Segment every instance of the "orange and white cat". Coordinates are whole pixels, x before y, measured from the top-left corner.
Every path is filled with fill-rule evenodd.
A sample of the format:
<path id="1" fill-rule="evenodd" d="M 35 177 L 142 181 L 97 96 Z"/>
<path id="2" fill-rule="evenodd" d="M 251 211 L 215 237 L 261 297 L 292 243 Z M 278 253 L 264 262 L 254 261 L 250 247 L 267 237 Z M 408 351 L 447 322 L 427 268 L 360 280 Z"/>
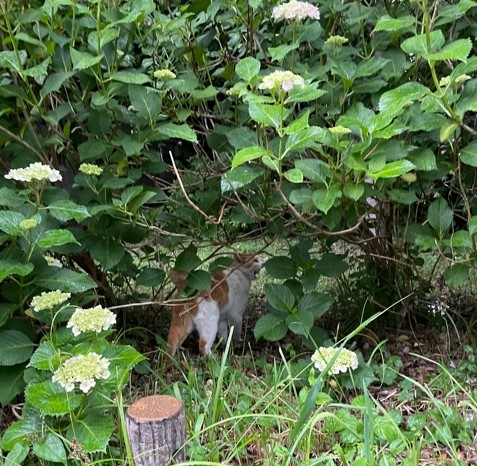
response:
<path id="1" fill-rule="evenodd" d="M 213 273 L 211 290 L 202 291 L 188 301 L 182 302 L 172 306 L 172 319 L 167 342 L 169 354 L 174 356 L 178 348 L 192 331 L 196 329 L 199 335 L 199 352 L 204 355 L 209 355 L 217 333 L 224 343 L 227 338 L 230 327 L 234 327 L 233 337 L 236 342 L 241 341 L 242 325 L 242 320 L 249 296 L 252 281 L 262 267 L 262 263 L 252 255 L 246 254 L 235 254 L 233 265 L 222 273 Z M 187 273 L 173 270 L 169 275 L 178 292 L 184 291 Z"/>

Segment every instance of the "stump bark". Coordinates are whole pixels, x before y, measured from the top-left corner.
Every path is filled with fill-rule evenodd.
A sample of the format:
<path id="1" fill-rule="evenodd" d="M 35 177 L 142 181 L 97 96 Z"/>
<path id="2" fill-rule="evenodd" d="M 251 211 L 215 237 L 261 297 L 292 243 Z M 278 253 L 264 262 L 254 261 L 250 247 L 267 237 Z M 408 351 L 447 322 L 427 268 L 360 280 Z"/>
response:
<path id="1" fill-rule="evenodd" d="M 131 405 L 126 411 L 126 424 L 135 466 L 163 466 L 181 462 L 185 460 L 185 451 L 183 447 L 185 442 L 185 416 L 182 402 L 175 397 L 164 395 L 156 395 L 142 398 Z"/>

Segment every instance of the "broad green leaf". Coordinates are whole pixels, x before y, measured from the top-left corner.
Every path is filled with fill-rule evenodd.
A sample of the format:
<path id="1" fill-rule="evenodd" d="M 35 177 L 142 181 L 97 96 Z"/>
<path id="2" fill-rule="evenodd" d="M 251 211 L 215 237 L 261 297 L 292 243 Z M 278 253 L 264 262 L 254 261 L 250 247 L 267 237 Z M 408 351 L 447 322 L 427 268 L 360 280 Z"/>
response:
<path id="1" fill-rule="evenodd" d="M 311 291 L 303 296 L 298 303 L 297 308 L 299 312 L 307 311 L 311 313 L 314 319 L 314 320 L 319 319 L 322 315 L 326 313 L 330 307 L 332 303 L 330 296 L 324 293 L 317 292 L 315 291 Z"/>
<path id="2" fill-rule="evenodd" d="M 38 84 L 43 84 L 44 81 L 48 74 L 48 67 L 50 63 L 50 58 L 43 61 L 39 64 L 27 69 L 23 70 L 22 75 L 27 76 L 34 78 Z"/>
<path id="3" fill-rule="evenodd" d="M 472 216 L 469 221 L 468 224 L 468 228 L 470 235 L 475 235 L 477 232 L 477 216 Z"/>
<path id="4" fill-rule="evenodd" d="M 163 282 L 166 276 L 165 270 L 154 268 L 144 268 L 139 274 L 136 278 L 136 284 L 140 286 L 151 287 L 156 287 L 162 285 Z"/>
<path id="5" fill-rule="evenodd" d="M 453 135 L 455 131 L 459 126 L 458 124 L 452 121 L 446 121 L 441 127 L 439 135 L 439 139 L 441 143 L 446 141 Z"/>
<path id="6" fill-rule="evenodd" d="M 437 170 L 436 156 L 432 150 L 427 148 L 420 148 L 412 151 L 406 158 L 416 167 L 415 169 L 419 171 L 430 171 Z"/>
<path id="7" fill-rule="evenodd" d="M 28 367 L 33 367 L 37 369 L 44 370 L 52 370 L 58 366 L 59 359 L 59 355 L 53 344 L 50 341 L 46 340 L 41 343 L 32 355 L 28 364 Z"/>
<path id="8" fill-rule="evenodd" d="M 88 36 L 88 45 L 98 53 L 107 44 L 117 39 L 120 33 L 120 28 L 109 27 L 100 30 L 99 33 L 96 30 L 91 32 Z"/>
<path id="9" fill-rule="evenodd" d="M 424 56 L 431 53 L 435 52 L 443 46 L 445 42 L 444 36 L 441 30 L 435 30 L 429 33 L 430 47 L 428 47 L 427 39 L 428 41 L 427 34 L 419 34 L 402 41 L 401 48 L 406 54 L 420 55 Z"/>
<path id="10" fill-rule="evenodd" d="M 293 44 L 283 44 L 277 47 L 270 47 L 268 48 L 268 52 L 272 61 L 281 61 L 292 51 L 298 49 L 299 45 L 299 44 L 295 43 Z"/>
<path id="11" fill-rule="evenodd" d="M 414 191 L 399 190 L 391 190 L 387 192 L 388 197 L 393 201 L 405 205 L 410 205 L 418 201 L 416 194 Z"/>
<path id="12" fill-rule="evenodd" d="M 189 287 L 196 290 L 210 290 L 212 283 L 212 278 L 210 273 L 204 270 L 192 270 L 187 276 L 186 282 Z"/>
<path id="13" fill-rule="evenodd" d="M 362 196 L 364 193 L 364 185 L 362 184 L 356 184 L 346 183 L 343 187 L 343 192 L 344 196 L 355 201 L 359 200 Z"/>
<path id="14" fill-rule="evenodd" d="M 231 129 L 230 127 L 227 127 L 226 134 L 225 134 L 228 141 L 236 151 L 247 147 L 255 145 L 257 141 L 257 137 L 256 132 L 246 127 L 239 127 Z"/>
<path id="15" fill-rule="evenodd" d="M 273 314 L 266 314 L 260 317 L 255 326 L 254 331 L 254 335 L 256 340 L 263 338 L 269 341 L 278 341 L 282 339 L 286 334 L 288 329 L 286 322 L 286 316 L 280 316 Z"/>
<path id="16" fill-rule="evenodd" d="M 74 220 L 80 222 L 87 218 L 91 217 L 87 209 L 84 205 L 79 205 L 69 200 L 60 200 L 49 203 L 48 208 L 51 215 L 62 222 L 66 222 L 70 220 Z"/>
<path id="17" fill-rule="evenodd" d="M 378 20 L 374 29 L 374 32 L 381 31 L 394 31 L 402 29 L 408 28 L 415 25 L 417 19 L 413 16 L 409 15 L 400 16 L 399 18 L 394 18 L 387 15 L 382 15 Z"/>
<path id="18" fill-rule="evenodd" d="M 38 458 L 48 461 L 53 462 L 67 464 L 67 453 L 64 445 L 60 438 L 52 432 L 48 432 L 42 442 L 33 442 L 33 451 Z"/>
<path id="19" fill-rule="evenodd" d="M 453 219 L 453 212 L 448 205 L 445 199 L 441 198 L 437 198 L 429 207 L 428 216 L 429 223 L 434 230 L 441 236 L 449 229 L 452 223 Z"/>
<path id="20" fill-rule="evenodd" d="M 9 451 L 13 449 L 16 444 L 25 445 L 23 446 L 32 444 L 30 438 L 33 433 L 41 431 L 41 420 L 33 416 L 29 416 L 14 422 L 3 432 L 1 445 L 3 450 Z"/>
<path id="21" fill-rule="evenodd" d="M 58 91 L 75 73 L 74 71 L 64 71 L 66 72 L 51 73 L 47 78 L 41 90 L 40 91 L 40 95 L 42 99 L 51 94 Z"/>
<path id="22" fill-rule="evenodd" d="M 279 279 L 287 279 L 295 277 L 297 271 L 297 267 L 293 260 L 286 256 L 275 256 L 267 261 L 264 266 L 267 272 L 271 277 Z"/>
<path id="23" fill-rule="evenodd" d="M 20 466 L 24 464 L 24 461 L 28 455 L 30 449 L 29 446 L 24 445 L 17 443 L 8 454 L 4 459 L 3 466 Z"/>
<path id="24" fill-rule="evenodd" d="M 110 415 L 105 415 L 101 412 L 95 412 L 97 413 L 88 414 L 84 419 L 75 419 L 68 430 L 66 435 L 69 440 L 75 439 L 84 450 L 86 453 L 101 452 L 105 452 L 114 429 L 114 417 Z"/>
<path id="25" fill-rule="evenodd" d="M 9 211 L 0 211 L 0 230 L 12 236 L 17 236 L 23 231 L 19 226 L 20 222 L 26 218 L 20 213 Z"/>
<path id="26" fill-rule="evenodd" d="M 240 60 L 237 64 L 235 68 L 236 73 L 239 77 L 245 81 L 250 82 L 253 78 L 257 77 L 260 71 L 261 66 L 260 61 L 252 57 L 247 57 Z"/>
<path id="27" fill-rule="evenodd" d="M 10 259 L 0 259 L 0 282 L 6 278 L 13 275 L 26 276 L 34 270 L 34 267 L 32 263 L 23 263 Z"/>
<path id="28" fill-rule="evenodd" d="M 99 140 L 92 139 L 84 142 L 78 145 L 78 151 L 80 155 L 81 161 L 85 161 L 91 159 L 95 159 L 99 158 L 105 154 L 110 148 L 103 141 Z"/>
<path id="29" fill-rule="evenodd" d="M 27 402 L 38 409 L 45 414 L 55 416 L 66 414 L 75 409 L 81 405 L 82 395 L 71 392 L 66 392 L 65 389 L 58 384 L 51 381 L 46 381 L 28 386 L 25 392 Z"/>
<path id="30" fill-rule="evenodd" d="M 477 2 L 470 0 L 461 0 L 456 3 L 450 4 L 446 4 L 439 7 L 437 21 L 434 23 L 439 26 L 451 22 L 462 19 L 467 11 L 473 7 L 477 6 Z"/>
<path id="31" fill-rule="evenodd" d="M 74 70 L 81 70 L 85 69 L 90 68 L 97 64 L 101 61 L 104 56 L 102 53 L 100 55 L 94 56 L 86 52 L 76 50 L 72 47 L 70 47 L 70 52 Z"/>
<path id="32" fill-rule="evenodd" d="M 278 311 L 289 313 L 292 310 L 295 303 L 295 298 L 293 294 L 287 286 L 281 284 L 271 283 L 266 283 L 264 289 L 267 302 L 270 306 Z"/>
<path id="33" fill-rule="evenodd" d="M 33 343 L 23 332 L 16 330 L 0 330 L 0 366 L 12 366 L 27 361 L 33 352 Z"/>
<path id="34" fill-rule="evenodd" d="M 80 293 L 97 287 L 97 285 L 88 275 L 63 268 L 54 271 L 46 276 L 41 276 L 36 279 L 36 285 L 50 290 L 59 290 L 63 292 Z"/>
<path id="35" fill-rule="evenodd" d="M 245 186 L 261 176 L 263 177 L 264 169 L 254 164 L 245 164 L 228 171 L 223 176 L 221 182 L 221 186 L 222 192 L 230 191 L 235 189 L 239 189 Z"/>
<path id="36" fill-rule="evenodd" d="M 274 157 L 272 159 L 272 157 L 268 155 L 264 155 L 261 159 L 262 163 L 265 165 L 270 169 L 275 172 L 279 173 L 279 166 L 278 159 Z"/>
<path id="37" fill-rule="evenodd" d="M 307 336 L 313 326 L 314 322 L 314 318 L 311 312 L 306 310 L 302 310 L 294 314 L 290 315 L 286 318 L 286 322 L 289 329 L 294 333 L 298 335 Z"/>
<path id="38" fill-rule="evenodd" d="M 314 268 L 318 271 L 323 275 L 329 277 L 336 277 L 340 275 L 348 269 L 348 265 L 344 259 L 346 256 L 332 253 L 326 253 L 321 259 L 317 261 Z"/>
<path id="39" fill-rule="evenodd" d="M 333 206 L 336 200 L 341 197 L 342 193 L 339 184 L 333 184 L 328 188 L 321 188 L 314 191 L 312 198 L 313 202 L 316 207 L 321 211 L 326 214 Z"/>
<path id="40" fill-rule="evenodd" d="M 13 71 L 19 73 L 27 59 L 27 52 L 24 50 L 18 50 L 18 54 L 13 51 L 0 51 L 0 68 L 6 68 Z"/>
<path id="41" fill-rule="evenodd" d="M 76 239 L 71 231 L 64 229 L 54 229 L 46 231 L 42 234 L 38 241 L 38 245 L 43 248 L 50 248 L 56 246 L 60 246 L 65 244 L 72 243 L 80 244 Z"/>
<path id="42" fill-rule="evenodd" d="M 436 61 L 439 60 L 457 60 L 465 62 L 472 48 L 472 41 L 468 38 L 466 39 L 461 39 L 454 41 L 446 46 L 438 52 L 432 53 L 426 56 L 427 59 Z"/>
<path id="43" fill-rule="evenodd" d="M 175 262 L 174 269 L 185 272 L 190 272 L 202 264 L 202 260 L 197 256 L 197 248 L 190 244 L 187 248 L 178 255 Z"/>
<path id="44" fill-rule="evenodd" d="M 308 122 L 310 113 L 310 111 L 308 110 L 302 114 L 298 119 L 294 120 L 284 129 L 284 133 L 288 135 L 298 132 L 310 126 Z"/>
<path id="45" fill-rule="evenodd" d="M 460 231 L 453 232 L 450 238 L 448 240 L 447 238 L 443 240 L 443 244 L 448 245 L 453 249 L 460 248 L 472 248 L 472 240 L 470 234 L 467 230 L 458 230 Z"/>
<path id="46" fill-rule="evenodd" d="M 186 124 L 179 125 L 172 123 L 165 123 L 158 125 L 155 131 L 157 134 L 162 136 L 165 138 L 175 138 L 185 140 L 194 143 L 198 143 L 197 137 L 194 131 L 191 127 Z"/>
<path id="47" fill-rule="evenodd" d="M 11 208 L 14 208 L 24 204 L 26 199 L 21 196 L 17 190 L 11 189 L 3 186 L 0 190 L 0 206 L 7 206 Z"/>
<path id="48" fill-rule="evenodd" d="M 415 165 L 408 160 L 404 159 L 386 164 L 383 168 L 378 171 L 369 173 L 367 174 L 375 180 L 381 179 L 394 178 L 400 176 L 416 168 Z"/>
<path id="49" fill-rule="evenodd" d="M 92 257 L 100 263 L 105 271 L 110 270 L 117 266 L 124 256 L 125 254 L 125 250 L 121 243 L 114 239 L 107 237 L 109 238 L 94 241 L 89 247 Z"/>
<path id="50" fill-rule="evenodd" d="M 430 94 L 430 90 L 425 86 L 416 82 L 409 82 L 382 94 L 379 100 L 379 107 L 380 111 L 385 112 L 395 113 L 415 101 L 421 99 L 428 94 Z"/>
<path id="51" fill-rule="evenodd" d="M 444 273 L 444 277 L 447 284 L 452 288 L 457 288 L 465 284 L 469 276 L 470 268 L 467 264 L 454 264 L 446 269 Z"/>
<path id="52" fill-rule="evenodd" d="M 438 244 L 437 240 L 434 236 L 421 234 L 418 234 L 415 239 L 414 243 L 418 246 L 421 251 L 430 251 L 438 249 Z"/>
<path id="53" fill-rule="evenodd" d="M 285 101 L 287 105 L 292 103 L 311 102 L 319 98 L 327 93 L 327 91 L 321 89 L 317 89 L 315 83 L 310 85 L 306 85 L 302 88 L 296 86 L 289 92 L 288 96 Z"/>
<path id="54" fill-rule="evenodd" d="M 272 152 L 262 147 L 256 146 L 250 146 L 252 147 L 247 147 L 238 151 L 235 155 L 232 160 L 232 168 L 237 167 L 245 163 L 255 159 L 260 158 L 265 155 L 272 155 Z"/>
<path id="55" fill-rule="evenodd" d="M 191 97 L 195 104 L 196 103 L 214 99 L 217 95 L 219 92 L 219 90 L 213 86 L 208 86 L 207 88 L 203 89 L 193 90 L 190 94 Z"/>
<path id="56" fill-rule="evenodd" d="M 0 406 L 6 406 L 18 395 L 22 393 L 25 385 L 24 378 L 24 374 L 25 364 L 19 364 L 11 366 L 5 366 L 1 367 L 0 388 Z M 5 438 L 6 434 L 4 434 L 2 438 L 2 444 L 5 449 L 6 439 Z"/>
<path id="57" fill-rule="evenodd" d="M 140 85 L 148 83 L 150 80 L 149 76 L 143 73 L 128 71 L 117 71 L 110 76 L 110 80 L 130 84 L 135 84 Z"/>
<path id="58" fill-rule="evenodd" d="M 291 203 L 298 205 L 302 205 L 303 210 L 310 210 L 314 205 L 312 200 L 313 192 L 310 188 L 303 188 L 301 189 L 296 189 L 291 192 L 289 198 Z"/>
<path id="59" fill-rule="evenodd" d="M 132 85 L 127 87 L 131 104 L 137 111 L 137 116 L 153 125 L 159 115 L 161 110 L 161 100 L 160 96 L 148 88 L 138 85 Z"/>
<path id="60" fill-rule="evenodd" d="M 324 182 L 330 175 L 329 167 L 326 163 L 318 159 L 299 159 L 295 161 L 295 168 L 299 169 L 303 174 L 304 177 L 310 180 L 315 182 L 320 183 Z"/>
<path id="61" fill-rule="evenodd" d="M 386 59 L 382 57 L 376 57 L 372 57 L 359 63 L 355 76 L 355 79 L 370 76 L 379 72 L 383 69 L 383 68 L 390 60 Z"/>
<path id="62" fill-rule="evenodd" d="M 322 142 L 326 136 L 327 132 L 323 129 L 315 126 L 311 126 L 302 129 L 289 135 L 286 141 L 285 148 L 285 154 L 300 151 L 308 148 L 312 148 L 316 147 L 318 142 Z"/>
<path id="63" fill-rule="evenodd" d="M 462 148 L 462 149 L 460 153 L 460 157 L 461 161 L 465 164 L 473 167 L 477 167 L 477 141 L 474 141 Z"/>
<path id="64" fill-rule="evenodd" d="M 249 102 L 249 113 L 251 118 L 256 122 L 264 126 L 269 126 L 274 128 L 279 129 L 286 115 L 286 111 L 283 106 L 274 104 L 275 105 L 257 103 L 255 102 Z"/>
<path id="65" fill-rule="evenodd" d="M 111 362 L 111 372 L 112 374 L 110 378 L 113 385 L 111 390 L 117 390 L 118 384 L 123 384 L 128 382 L 131 369 L 140 362 L 148 359 L 140 353 L 134 348 L 128 345 L 110 345 L 101 353 L 105 358 Z"/>
<path id="66" fill-rule="evenodd" d="M 295 168 L 294 168 L 287 171 L 283 174 L 285 178 L 289 181 L 293 183 L 302 183 L 303 181 L 303 174 L 299 169 Z"/>

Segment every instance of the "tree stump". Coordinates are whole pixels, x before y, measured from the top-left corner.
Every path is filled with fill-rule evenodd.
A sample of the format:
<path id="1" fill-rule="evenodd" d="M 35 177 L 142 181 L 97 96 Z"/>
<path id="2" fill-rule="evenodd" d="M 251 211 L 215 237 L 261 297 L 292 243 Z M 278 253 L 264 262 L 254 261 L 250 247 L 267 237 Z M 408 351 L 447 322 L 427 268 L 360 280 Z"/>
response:
<path id="1" fill-rule="evenodd" d="M 185 460 L 185 451 L 183 447 L 185 442 L 185 416 L 182 402 L 173 396 L 161 395 L 143 397 L 131 405 L 126 411 L 126 424 L 135 466 L 163 466 L 181 462 Z"/>

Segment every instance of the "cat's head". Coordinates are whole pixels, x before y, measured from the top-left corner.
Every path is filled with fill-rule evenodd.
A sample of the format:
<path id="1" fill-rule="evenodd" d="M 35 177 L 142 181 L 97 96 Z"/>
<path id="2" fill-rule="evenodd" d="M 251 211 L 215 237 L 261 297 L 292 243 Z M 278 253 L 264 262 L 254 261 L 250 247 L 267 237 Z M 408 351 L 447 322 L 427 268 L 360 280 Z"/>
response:
<path id="1" fill-rule="evenodd" d="M 259 273 L 263 266 L 263 264 L 256 255 L 252 254 L 240 253 L 235 253 L 234 257 L 235 261 L 235 266 L 252 279 Z"/>

